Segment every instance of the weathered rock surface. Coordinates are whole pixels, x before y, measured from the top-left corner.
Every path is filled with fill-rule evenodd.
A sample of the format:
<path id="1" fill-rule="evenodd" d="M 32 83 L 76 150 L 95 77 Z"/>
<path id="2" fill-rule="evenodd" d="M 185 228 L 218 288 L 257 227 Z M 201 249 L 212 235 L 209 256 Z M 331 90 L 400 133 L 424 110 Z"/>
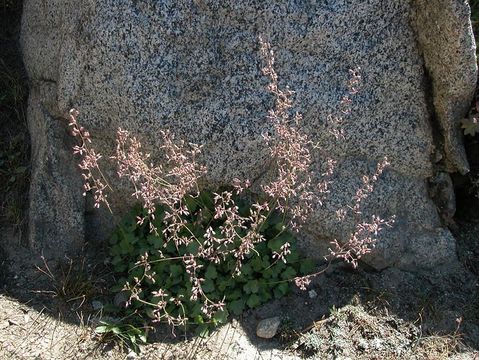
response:
<path id="1" fill-rule="evenodd" d="M 272 318 L 264 319 L 259 322 L 257 326 L 256 333 L 257 336 L 261 338 L 268 339 L 269 339 L 273 338 L 276 334 L 281 323 L 281 321 L 279 317 L 274 317 Z"/>
<path id="2" fill-rule="evenodd" d="M 477 66 L 475 60 L 475 52 L 463 50 L 475 48 L 474 40 L 470 32 L 470 25 L 467 20 L 470 11 L 465 1 L 459 1 L 437 0 L 433 1 L 423 0 L 415 0 L 416 22 L 419 46 L 422 52 L 426 68 L 431 81 L 431 90 L 435 119 L 440 125 L 434 129 L 439 133 L 441 140 L 439 145 L 443 147 L 446 168 L 450 171 L 457 171 L 464 173 L 469 171 L 466 155 L 462 143 L 462 135 L 458 121 L 462 119 L 469 109 L 471 96 L 474 92 L 475 88 Z"/>
<path id="3" fill-rule="evenodd" d="M 476 76 L 475 49 L 466 1 L 357 0 L 292 2 L 244 1 L 140 1 L 114 0 L 93 1 L 25 0 L 22 30 L 22 44 L 25 62 L 32 84 L 29 112 L 34 164 L 31 193 L 30 242 L 41 247 L 50 247 L 59 253 L 79 245 L 84 227 L 101 237 L 108 233 L 112 222 L 106 214 L 85 217 L 85 205 L 81 198 L 80 179 L 68 154 L 71 142 L 66 135 L 66 123 L 57 120 L 73 106 L 81 111 L 80 121 L 92 131 L 100 152 L 111 152 L 113 132 L 120 126 L 142 136 L 152 150 L 158 147 L 156 133 L 166 126 L 178 136 L 203 145 L 203 160 L 209 168 L 208 182 L 214 185 L 228 182 L 235 177 L 261 180 L 268 165 L 268 152 L 260 134 L 268 127 L 266 115 L 274 100 L 265 90 L 266 80 L 261 73 L 262 61 L 259 54 L 258 35 L 263 34 L 271 41 L 276 54 L 276 67 L 282 87 L 288 85 L 296 92 L 294 109 L 304 115 L 304 131 L 328 153 L 339 161 L 330 195 L 309 225 L 307 248 L 319 255 L 331 238 L 347 236 L 353 222 L 338 223 L 334 211 L 349 206 L 363 174 L 373 171 L 376 163 L 387 155 L 392 165 L 378 183 L 363 212 L 366 219 L 370 214 L 398 217 L 395 227 L 382 234 L 376 253 L 367 260 L 377 268 L 396 265 L 405 268 L 436 267 L 455 258 L 455 241 L 443 224 L 428 190 L 428 179 L 439 172 L 468 171 L 457 123 L 465 113 L 474 89 Z M 363 83 L 344 125 L 345 141 L 338 142 L 325 131 L 328 114 L 337 114 L 339 101 L 345 93 L 349 68 L 361 66 Z M 132 200 L 122 192 L 114 201 L 124 206 Z M 319 158 L 316 165 L 319 174 L 321 162 Z"/>

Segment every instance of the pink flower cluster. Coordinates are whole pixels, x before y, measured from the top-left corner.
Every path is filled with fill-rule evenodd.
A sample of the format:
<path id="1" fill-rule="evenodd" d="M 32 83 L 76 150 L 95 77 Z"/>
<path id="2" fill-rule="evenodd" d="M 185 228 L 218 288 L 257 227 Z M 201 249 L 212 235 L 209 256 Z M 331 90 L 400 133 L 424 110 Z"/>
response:
<path id="1" fill-rule="evenodd" d="M 267 89 L 276 97 L 275 108 L 269 111 L 268 117 L 273 129 L 273 135 L 263 134 L 264 138 L 269 147 L 276 173 L 276 177 L 268 184 L 262 186 L 263 191 L 273 200 L 273 207 L 284 213 L 288 211 L 290 216 L 290 227 L 296 230 L 299 229 L 300 223 L 305 221 L 313 209 L 313 204 L 317 202 L 323 188 L 312 189 L 312 181 L 310 173 L 310 167 L 312 162 L 310 149 L 313 144 L 306 134 L 302 133 L 299 128 L 302 118 L 301 114 L 295 113 L 293 117 L 289 116 L 293 103 L 291 97 L 293 93 L 290 89 L 281 90 L 278 85 L 278 77 L 274 67 L 275 58 L 269 43 L 260 37 L 260 50 L 266 65 L 262 70 L 264 75 L 269 77 L 270 81 Z"/>
<path id="2" fill-rule="evenodd" d="M 213 219 L 221 219 L 225 222 L 219 228 L 218 234 L 210 227 L 207 228 L 198 255 L 203 258 L 214 263 L 218 263 L 231 254 L 236 258 L 235 274 L 240 274 L 242 262 L 247 254 L 248 255 L 257 243 L 264 241 L 264 237 L 260 232 L 260 228 L 266 219 L 269 208 L 269 203 L 254 203 L 251 207 L 249 216 L 241 216 L 238 208 L 233 199 L 233 193 L 230 191 L 224 191 L 219 194 L 214 194 L 215 209 Z M 238 194 L 243 186 L 236 186 Z M 235 247 L 234 245 L 239 239 L 239 245 Z M 245 235 L 240 234 L 241 231 L 246 231 Z"/>
<path id="3" fill-rule="evenodd" d="M 381 219 L 380 217 L 373 215 L 371 222 L 367 222 L 357 223 L 354 231 L 346 242 L 340 244 L 336 239 L 331 243 L 334 249 L 330 249 L 330 255 L 335 258 L 341 259 L 348 263 L 351 263 L 355 269 L 358 265 L 358 261 L 363 256 L 370 253 L 376 244 L 378 234 L 385 226 L 390 227 L 394 224 L 394 217 L 392 217 L 387 220 Z"/>
<path id="4" fill-rule="evenodd" d="M 111 212 L 110 206 L 107 200 L 107 195 L 104 190 L 112 190 L 100 168 L 98 162 L 102 157 L 100 154 L 96 153 L 94 149 L 90 146 L 91 142 L 91 137 L 89 132 L 83 127 L 78 124 L 77 119 L 79 112 L 75 109 L 71 109 L 69 113 L 69 124 L 72 136 L 79 138 L 79 145 L 75 145 L 73 148 L 73 153 L 82 156 L 79 166 L 82 171 L 82 176 L 84 180 L 84 188 L 85 192 L 83 194 L 85 197 L 87 192 L 93 192 L 94 200 L 94 207 L 99 208 L 101 203 L 105 204 Z"/>
<path id="5" fill-rule="evenodd" d="M 185 225 L 185 221 L 181 216 L 188 215 L 189 211 L 184 201 L 185 194 L 198 194 L 198 179 L 206 173 L 206 168 L 196 162 L 195 158 L 200 152 L 200 147 L 194 144 L 185 144 L 183 140 L 175 143 L 173 135 L 168 131 L 160 131 L 163 142 L 162 148 L 165 159 L 165 165 L 155 165 L 150 162 L 150 154 L 141 151 L 141 144 L 135 137 L 131 137 L 128 131 L 117 129 L 117 139 L 116 154 L 112 158 L 116 161 L 118 169 L 117 173 L 120 178 L 128 178 L 135 190 L 132 195 L 142 201 L 143 206 L 147 211 L 147 219 L 154 220 L 155 216 L 156 204 L 160 203 L 166 206 L 168 210 L 165 216 L 168 226 L 162 231 L 166 234 L 178 234 Z M 178 246 L 182 244 L 187 244 L 192 241 L 191 237 L 183 237 L 177 236 L 172 238 Z M 157 229 L 152 221 L 149 221 L 151 232 L 157 233 Z M 139 218 L 137 223 L 142 224 L 146 218 Z"/>

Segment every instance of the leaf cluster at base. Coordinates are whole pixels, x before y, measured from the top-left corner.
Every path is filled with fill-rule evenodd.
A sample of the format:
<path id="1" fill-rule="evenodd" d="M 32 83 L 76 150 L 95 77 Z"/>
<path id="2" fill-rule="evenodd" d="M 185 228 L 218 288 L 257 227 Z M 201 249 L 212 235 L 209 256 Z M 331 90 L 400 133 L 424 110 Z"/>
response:
<path id="1" fill-rule="evenodd" d="M 141 225 L 137 225 L 137 219 L 145 215 L 144 210 L 138 206 L 123 219 L 111 237 L 111 253 L 114 270 L 120 277 L 118 284 L 113 290 L 118 292 L 122 290 L 126 282 L 133 283 L 135 278 L 141 278 L 145 268 L 138 266 L 139 258 L 147 253 L 154 281 L 144 279 L 139 301 L 134 300 L 128 308 L 128 312 L 135 312 L 145 318 L 153 318 L 154 307 L 145 303 L 156 303 L 160 300 L 151 294 L 161 288 L 171 297 L 182 299 L 182 305 L 168 304 L 166 309 L 169 314 L 188 318 L 189 329 L 194 328 L 198 334 L 206 335 L 211 328 L 226 321 L 230 314 L 239 315 L 249 308 L 254 308 L 274 298 L 279 298 L 290 292 L 290 280 L 299 275 L 310 273 L 314 266 L 313 260 L 300 260 L 294 236 L 285 229 L 282 215 L 275 212 L 269 213 L 260 230 L 266 241 L 258 243 L 242 262 L 241 273 L 235 276 L 236 258 L 230 253 L 216 264 L 197 257 L 197 264 L 201 265 L 196 274 L 200 278 L 204 279 L 202 290 L 211 301 L 224 301 L 226 306 L 209 318 L 202 312 L 202 301 L 190 301 L 192 286 L 189 275 L 182 260 L 183 255 L 196 255 L 200 244 L 192 241 L 188 246 L 177 246 L 162 231 L 165 226 L 163 222 L 165 209 L 160 204 L 156 210 L 154 224 L 158 230 L 158 235 L 151 234 L 147 220 Z M 225 219 L 213 219 L 214 208 L 213 195 L 210 191 L 204 191 L 194 198 L 189 196 L 185 198 L 190 214 L 184 217 L 187 223 L 185 231 L 194 233 L 201 243 L 207 227 L 212 227 L 216 234 L 220 234 L 220 229 Z M 286 262 L 273 258 L 273 253 L 278 252 L 287 241 L 290 245 L 291 253 L 285 257 Z M 246 199 L 234 198 L 242 216 L 249 216 L 250 204 Z M 250 229 L 237 229 L 241 236 Z"/>

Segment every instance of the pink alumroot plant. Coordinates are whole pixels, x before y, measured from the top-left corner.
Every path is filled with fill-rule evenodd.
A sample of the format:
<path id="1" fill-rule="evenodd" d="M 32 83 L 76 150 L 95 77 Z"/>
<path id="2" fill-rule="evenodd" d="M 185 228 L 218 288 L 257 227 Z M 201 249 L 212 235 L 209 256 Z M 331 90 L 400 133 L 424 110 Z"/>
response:
<path id="1" fill-rule="evenodd" d="M 190 278 L 192 286 L 191 301 L 203 300 L 203 313 L 210 317 L 225 306 L 224 301 L 215 302 L 209 299 L 202 289 L 203 280 L 198 274 L 200 266 L 196 260 L 201 259 L 216 263 L 223 261 L 230 254 L 236 258 L 235 274 L 240 274 L 242 262 L 258 243 L 265 240 L 259 230 L 271 212 L 276 210 L 286 215 L 286 226 L 297 231 L 321 203 L 327 193 L 336 162 L 330 158 L 326 160 L 326 169 L 321 182 L 314 182 L 312 175 L 312 151 L 319 148 L 300 129 L 302 114 L 290 115 L 293 91 L 279 88 L 277 74 L 274 68 L 274 54 L 269 43 L 260 37 L 260 53 L 265 62 L 263 74 L 269 78 L 268 91 L 276 98 L 275 107 L 267 114 L 274 134 L 262 135 L 270 150 L 275 177 L 261 188 L 268 197 L 268 201 L 253 203 L 249 216 L 241 216 L 233 198 L 233 191 L 214 193 L 214 219 L 226 219 L 218 234 L 210 227 L 206 228 L 201 240 L 188 229 L 184 215 L 190 214 L 185 200 L 185 196 L 197 197 L 199 193 L 199 180 L 208 170 L 195 159 L 202 149 L 198 146 L 175 140 L 169 131 L 160 132 L 163 142 L 164 165 L 155 165 L 149 162 L 150 155 L 142 151 L 141 143 L 127 131 L 118 128 L 116 140 L 116 153 L 111 158 L 116 162 L 118 177 L 129 179 L 134 189 L 132 196 L 141 201 L 147 213 L 146 217 L 138 218 L 138 225 L 149 219 L 150 231 L 157 234 L 158 230 L 154 223 L 156 204 L 161 203 L 166 209 L 163 233 L 168 241 L 173 241 L 177 247 L 195 242 L 199 244 L 198 252 L 180 257 Z M 378 233 L 386 226 L 391 226 L 395 218 L 385 220 L 373 215 L 371 222 L 360 221 L 362 203 L 374 189 L 374 185 L 389 163 L 385 158 L 378 165 L 375 173 L 371 176 L 363 176 L 362 186 L 357 190 L 350 207 L 337 212 L 339 222 L 351 214 L 356 221 L 356 228 L 345 242 L 334 240 L 328 258 L 330 263 L 333 258 L 341 259 L 357 267 L 359 259 L 374 248 Z M 69 116 L 72 135 L 80 139 L 80 145 L 74 146 L 74 153 L 82 156 L 81 167 L 85 192 L 92 191 L 97 208 L 102 202 L 110 209 L 105 191 L 112 189 L 102 172 L 98 162 L 102 157 L 90 147 L 91 135 L 77 123 L 78 111 L 71 109 Z M 144 269 L 142 278 L 135 278 L 133 285 L 127 282 L 124 289 L 130 292 L 129 304 L 135 300 L 154 306 L 155 321 L 165 321 L 174 326 L 186 324 L 186 317 L 174 317 L 166 311 L 168 302 L 182 307 L 182 299 L 169 296 L 167 289 L 158 289 L 153 295 L 159 299 L 158 304 L 151 304 L 141 299 L 142 283 L 146 278 L 154 282 L 154 276 L 147 253 L 136 264 Z M 351 77 L 348 83 L 348 94 L 341 100 L 341 114 L 349 114 L 353 95 L 358 92 L 360 81 L 359 69 L 350 71 Z M 329 116 L 328 121 L 330 132 L 338 139 L 344 138 L 342 117 Z M 292 279 L 299 288 L 305 290 L 312 278 L 325 271 L 325 269 L 312 274 Z M 273 256 L 275 261 L 286 261 L 286 257 L 290 252 L 290 244 L 286 243 Z M 250 182 L 235 179 L 232 185 L 236 194 L 241 194 L 250 186 Z M 240 236 L 238 230 L 247 230 L 246 235 Z M 239 237 L 239 246 L 231 247 Z"/>

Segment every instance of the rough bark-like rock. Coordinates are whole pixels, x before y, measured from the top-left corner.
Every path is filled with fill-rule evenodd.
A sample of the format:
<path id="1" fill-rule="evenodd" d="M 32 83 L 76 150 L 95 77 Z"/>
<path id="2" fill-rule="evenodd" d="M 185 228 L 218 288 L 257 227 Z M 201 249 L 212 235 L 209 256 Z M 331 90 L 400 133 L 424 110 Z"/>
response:
<path id="1" fill-rule="evenodd" d="M 439 125 L 435 128 L 440 140 L 438 146 L 442 146 L 445 157 L 444 162 L 448 171 L 465 173 L 469 171 L 466 155 L 462 142 L 462 134 L 459 122 L 469 110 L 471 99 L 474 93 L 477 79 L 477 68 L 475 56 L 475 41 L 472 35 L 469 20 L 470 10 L 465 1 L 433 0 L 414 0 L 419 49 L 422 53 L 431 83 L 432 97 L 434 107 L 432 111 Z"/>
<path id="2" fill-rule="evenodd" d="M 295 92 L 295 109 L 304 115 L 303 130 L 331 156 L 339 160 L 330 195 L 309 224 L 305 247 L 319 256 L 332 238 L 343 238 L 351 231 L 352 221 L 337 223 L 335 210 L 349 206 L 363 174 L 374 171 L 375 164 L 386 155 L 392 164 L 378 183 L 363 212 L 365 219 L 372 214 L 398 217 L 394 228 L 383 232 L 377 250 L 367 261 L 377 268 L 396 265 L 405 268 L 436 267 L 455 257 L 454 240 L 441 222 L 436 206 L 429 193 L 428 179 L 440 172 L 468 171 L 457 122 L 467 110 L 476 79 L 475 50 L 466 1 L 359 0 L 290 2 L 246 1 L 129 1 L 125 0 L 55 1 L 26 0 L 24 7 L 22 42 L 24 60 L 33 84 L 29 115 L 35 158 L 31 197 L 31 224 L 42 221 L 52 228 L 64 218 L 70 219 L 53 233 L 30 226 L 30 240 L 41 247 L 61 243 L 65 249 L 77 244 L 85 218 L 77 179 L 73 175 L 71 158 L 61 155 L 70 148 L 69 140 L 57 135 L 67 126 L 56 119 L 73 106 L 81 111 L 80 121 L 90 129 L 100 150 L 105 153 L 111 152 L 113 131 L 120 126 L 140 135 L 153 151 L 158 148 L 156 133 L 166 126 L 178 136 L 203 145 L 203 160 L 209 169 L 207 182 L 212 185 L 224 184 L 237 177 L 261 181 L 269 165 L 268 152 L 260 134 L 269 127 L 266 116 L 274 101 L 265 90 L 266 80 L 261 73 L 262 61 L 259 53 L 258 34 L 264 34 L 273 45 L 281 86 L 289 85 Z M 348 69 L 361 66 L 363 81 L 360 93 L 355 97 L 351 115 L 344 120 L 345 141 L 337 142 L 325 131 L 328 115 L 337 113 L 340 99 L 345 94 Z M 96 235 L 101 238 L 111 228 L 112 220 L 104 214 L 87 217 L 86 228 L 94 221 Z M 132 200 L 123 192 L 113 201 L 124 207 Z M 42 89 L 49 86 L 48 107 Z M 321 173 L 321 160 L 316 158 L 316 173 Z M 48 154 L 54 154 L 59 161 L 47 162 Z M 56 195 L 48 190 L 57 185 Z M 53 130 L 36 132 L 37 127 Z"/>

